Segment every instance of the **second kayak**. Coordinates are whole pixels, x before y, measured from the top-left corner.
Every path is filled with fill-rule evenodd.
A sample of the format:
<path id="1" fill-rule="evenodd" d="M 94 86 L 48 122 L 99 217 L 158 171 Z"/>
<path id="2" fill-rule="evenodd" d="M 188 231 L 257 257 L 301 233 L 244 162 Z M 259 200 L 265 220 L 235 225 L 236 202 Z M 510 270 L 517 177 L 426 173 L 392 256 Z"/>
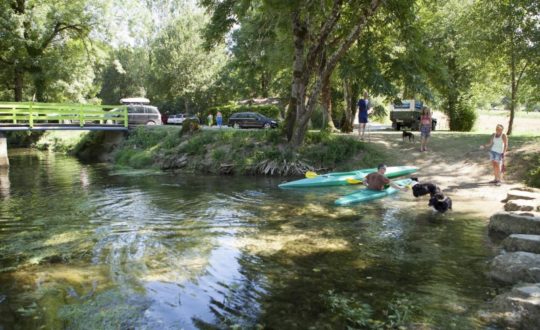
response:
<path id="1" fill-rule="evenodd" d="M 345 195 L 335 201 L 335 205 L 344 206 L 356 203 L 368 201 L 381 198 L 398 192 L 398 190 L 392 187 L 390 187 L 381 191 L 366 189 L 368 188 L 360 189 L 357 191 L 350 194 Z M 401 187 L 405 187 L 411 185 L 414 181 L 410 179 L 401 179 L 403 180 L 392 181 L 397 185 Z"/>
<path id="2" fill-rule="evenodd" d="M 336 172 L 318 175 L 313 178 L 307 178 L 284 183 L 279 185 L 280 188 L 299 188 L 322 187 L 346 185 L 352 184 L 348 181 L 362 181 L 369 173 L 376 172 L 377 168 L 370 168 L 368 169 L 364 169 L 347 172 Z M 408 175 L 418 171 L 418 168 L 413 166 L 392 166 L 387 168 L 385 176 L 389 178 L 393 178 Z"/>

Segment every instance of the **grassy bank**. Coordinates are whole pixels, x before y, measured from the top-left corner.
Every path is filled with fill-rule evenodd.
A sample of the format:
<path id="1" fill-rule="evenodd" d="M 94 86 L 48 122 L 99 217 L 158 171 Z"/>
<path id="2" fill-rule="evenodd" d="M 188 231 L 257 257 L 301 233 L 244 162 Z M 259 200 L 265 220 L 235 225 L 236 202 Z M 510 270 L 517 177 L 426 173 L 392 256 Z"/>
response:
<path id="1" fill-rule="evenodd" d="M 177 127 L 140 127 L 133 131 L 119 148 L 115 155 L 116 165 L 137 168 L 158 167 L 162 169 L 180 169 L 197 172 L 225 174 L 301 175 L 308 170 L 343 170 L 371 166 L 385 159 L 384 152 L 374 150 L 371 146 L 349 137 L 319 133 L 308 133 L 304 146 L 296 152 L 290 151 L 286 146 L 286 142 L 277 130 L 238 130 L 224 129 L 206 130 L 183 134 Z"/>

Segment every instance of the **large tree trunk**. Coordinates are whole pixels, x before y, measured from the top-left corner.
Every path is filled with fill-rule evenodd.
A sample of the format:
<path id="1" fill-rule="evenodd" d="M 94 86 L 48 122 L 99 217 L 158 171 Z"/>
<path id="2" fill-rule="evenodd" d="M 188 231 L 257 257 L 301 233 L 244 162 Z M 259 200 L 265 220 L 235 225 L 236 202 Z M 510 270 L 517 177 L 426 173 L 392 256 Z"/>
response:
<path id="1" fill-rule="evenodd" d="M 330 79 L 328 78 L 323 81 L 321 95 L 323 110 L 323 125 L 322 129 L 327 130 L 331 132 L 336 130 L 332 117 L 332 111 L 333 111 L 332 107 L 331 90 Z"/>
<path id="2" fill-rule="evenodd" d="M 355 109 L 355 103 L 356 93 L 353 92 L 353 87 L 349 79 L 344 79 L 343 82 L 344 95 L 345 105 L 344 118 L 343 123 L 341 127 L 341 132 L 348 133 L 353 132 L 353 125 Z"/>
<path id="3" fill-rule="evenodd" d="M 357 39 L 369 18 L 375 14 L 380 5 L 385 0 L 372 0 L 368 8 L 359 14 L 359 18 L 352 30 L 340 41 L 332 54 L 328 57 L 328 61 L 321 61 L 329 37 L 336 26 L 341 16 L 343 1 L 334 0 L 332 12 L 322 26 L 317 28 L 319 34 L 310 39 L 308 34 L 306 22 L 302 21 L 301 15 L 298 11 L 292 14 L 295 55 L 293 67 L 292 97 L 296 99 L 296 120 L 289 143 L 293 150 L 302 144 L 309 120 L 320 96 L 323 81 L 330 77 L 338 62 L 350 48 Z M 309 51 L 305 53 L 305 45 L 307 40 L 314 40 L 313 44 L 309 47 Z M 310 91 L 306 91 L 309 85 Z M 313 83 L 309 81 L 315 79 Z"/>

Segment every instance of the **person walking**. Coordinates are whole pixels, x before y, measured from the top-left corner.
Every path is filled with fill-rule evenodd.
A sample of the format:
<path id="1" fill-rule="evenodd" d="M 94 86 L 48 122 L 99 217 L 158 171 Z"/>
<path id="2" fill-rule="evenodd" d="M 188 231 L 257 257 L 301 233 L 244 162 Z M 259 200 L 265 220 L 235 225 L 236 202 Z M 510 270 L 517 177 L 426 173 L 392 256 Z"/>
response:
<path id="1" fill-rule="evenodd" d="M 207 122 L 209 127 L 211 127 L 213 124 L 213 116 L 210 112 L 207 117 Z"/>
<path id="2" fill-rule="evenodd" d="M 424 106 L 421 113 L 420 120 L 421 143 L 421 152 L 428 151 L 427 146 L 429 136 L 430 138 L 432 127 L 432 114 L 430 108 Z"/>
<path id="3" fill-rule="evenodd" d="M 504 126 L 500 124 L 496 125 L 495 133 L 492 134 L 488 143 L 480 146 L 481 149 L 490 148 L 489 155 L 491 163 L 492 163 L 494 178 L 493 180 L 489 182 L 499 186 L 501 185 L 501 178 L 503 170 L 504 158 L 508 148 L 508 137 L 503 132 Z"/>
<path id="4" fill-rule="evenodd" d="M 364 132 L 365 134 L 366 125 L 368 122 L 368 117 L 369 101 L 368 96 L 369 96 L 367 91 L 364 91 L 364 98 L 359 100 L 358 103 L 358 107 L 359 113 L 358 111 L 359 121 L 359 135 L 362 141 L 364 138 Z"/>
<path id="5" fill-rule="evenodd" d="M 223 127 L 222 126 L 222 122 L 223 118 L 222 119 L 222 114 L 219 110 L 216 115 L 216 121 L 219 128 Z"/>

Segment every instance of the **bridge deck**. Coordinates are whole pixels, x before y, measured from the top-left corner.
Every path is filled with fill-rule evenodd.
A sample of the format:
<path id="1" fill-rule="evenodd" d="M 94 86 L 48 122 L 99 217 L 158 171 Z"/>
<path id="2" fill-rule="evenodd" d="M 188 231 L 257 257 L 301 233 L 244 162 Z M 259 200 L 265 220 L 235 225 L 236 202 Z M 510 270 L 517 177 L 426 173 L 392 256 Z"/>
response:
<path id="1" fill-rule="evenodd" d="M 31 127 L 27 125 L 0 124 L 0 131 L 33 131 L 56 130 L 76 130 L 99 131 L 127 131 L 129 128 L 123 125 L 107 124 L 90 124 L 86 123 L 82 128 L 79 124 L 43 124 L 35 125 Z"/>

